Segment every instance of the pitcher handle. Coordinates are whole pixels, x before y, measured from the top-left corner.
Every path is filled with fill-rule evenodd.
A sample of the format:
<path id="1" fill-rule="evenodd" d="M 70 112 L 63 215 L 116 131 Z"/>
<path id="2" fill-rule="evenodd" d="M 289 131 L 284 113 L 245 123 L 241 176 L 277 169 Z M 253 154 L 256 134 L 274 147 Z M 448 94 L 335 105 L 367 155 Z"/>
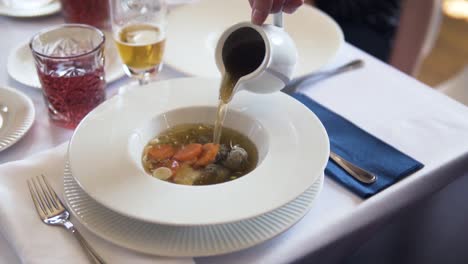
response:
<path id="1" fill-rule="evenodd" d="M 273 24 L 278 27 L 283 28 L 283 13 L 281 10 L 280 12 L 273 14 Z"/>

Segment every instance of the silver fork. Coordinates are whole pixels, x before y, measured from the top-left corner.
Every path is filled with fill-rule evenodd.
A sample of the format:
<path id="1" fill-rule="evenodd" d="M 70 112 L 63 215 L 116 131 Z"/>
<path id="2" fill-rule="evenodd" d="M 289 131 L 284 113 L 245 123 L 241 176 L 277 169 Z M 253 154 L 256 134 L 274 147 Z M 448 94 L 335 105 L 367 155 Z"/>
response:
<path id="1" fill-rule="evenodd" d="M 87 253 L 92 263 L 106 263 L 86 241 L 70 221 L 69 222 L 70 214 L 60 200 L 56 193 L 49 184 L 44 175 L 41 175 L 27 180 L 28 187 L 36 209 L 41 219 L 45 224 L 62 226 L 72 233 L 79 242 L 82 247 Z"/>

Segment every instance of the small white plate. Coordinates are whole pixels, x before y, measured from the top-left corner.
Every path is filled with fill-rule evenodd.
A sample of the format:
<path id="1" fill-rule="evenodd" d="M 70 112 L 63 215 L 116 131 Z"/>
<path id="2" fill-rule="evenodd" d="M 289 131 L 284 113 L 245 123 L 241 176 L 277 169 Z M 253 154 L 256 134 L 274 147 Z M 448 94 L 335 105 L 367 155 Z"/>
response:
<path id="1" fill-rule="evenodd" d="M 59 0 L 55 0 L 51 1 L 47 4 L 42 5 L 36 5 L 32 4 L 27 6 L 31 6 L 31 8 L 26 8 L 26 6 L 20 6 L 15 5 L 13 6 L 9 6 L 5 5 L 5 3 L 0 0 L 0 15 L 15 17 L 35 17 L 51 15 L 56 13 L 60 11 L 61 5 Z"/>
<path id="2" fill-rule="evenodd" d="M 250 21 L 251 9 L 247 0 L 204 0 L 193 4 L 183 6 L 175 9 L 169 14 L 165 60 L 167 64 L 190 75 L 214 78 L 221 76 L 216 66 L 214 54 L 217 41 L 223 31 L 232 25 L 244 21 Z M 285 29 L 295 42 L 298 50 L 298 62 L 294 76 L 298 76 L 318 70 L 333 58 L 337 53 L 344 40 L 343 34 L 336 22 L 327 15 L 315 8 L 305 5 L 291 15 L 285 14 Z"/>
<path id="3" fill-rule="evenodd" d="M 34 121 L 35 115 L 35 111 L 33 103 L 29 97 L 15 89 L 4 87 L 0 87 L 0 105 L 5 105 L 9 108 L 7 113 L 0 113 L 0 152 L 11 146 L 21 139 L 31 127 Z"/>
<path id="4" fill-rule="evenodd" d="M 31 51 L 29 47 L 29 42 L 26 42 L 14 49 L 8 58 L 7 69 L 8 73 L 12 78 L 21 83 L 28 86 L 41 89 L 41 85 L 36 71 L 34 59 Z M 107 83 L 110 83 L 117 80 L 125 75 L 119 56 L 118 52 L 113 41 L 109 34 L 106 34 L 105 59 L 105 76 Z"/>
<path id="5" fill-rule="evenodd" d="M 319 120 L 309 109 L 293 98 L 283 93 L 257 94 L 242 92 L 235 95 L 225 121 L 225 126 L 235 129 L 248 137 L 256 144 L 259 155 L 259 164 L 252 172 L 238 179 L 226 183 L 204 186 L 185 186 L 162 181 L 150 176 L 144 171 L 141 161 L 144 146 L 161 131 L 178 124 L 191 123 L 203 123 L 214 124 L 220 81 L 200 78 L 183 78 L 153 83 L 146 86 L 136 87 L 103 103 L 85 117 L 75 131 L 69 146 L 69 160 L 74 177 L 86 193 L 99 203 L 123 215 L 148 222 L 170 225 L 201 225 L 222 224 L 250 218 L 272 211 L 293 200 L 311 186 L 324 170 L 329 156 L 329 142 L 325 129 Z"/>
<path id="6" fill-rule="evenodd" d="M 193 257 L 210 256 L 229 253 L 251 247 L 274 237 L 285 231 L 296 223 L 308 212 L 321 189 L 323 184 L 323 174 L 315 181 L 313 185 L 297 198 L 281 208 L 258 217 L 228 224 L 205 226 L 168 226 L 148 223 L 129 218 L 112 211 L 96 202 L 84 192 L 76 182 L 67 167 L 64 174 L 64 195 L 66 203 L 80 223 L 98 236 L 120 246 L 143 253 L 163 256 L 180 257 Z"/>

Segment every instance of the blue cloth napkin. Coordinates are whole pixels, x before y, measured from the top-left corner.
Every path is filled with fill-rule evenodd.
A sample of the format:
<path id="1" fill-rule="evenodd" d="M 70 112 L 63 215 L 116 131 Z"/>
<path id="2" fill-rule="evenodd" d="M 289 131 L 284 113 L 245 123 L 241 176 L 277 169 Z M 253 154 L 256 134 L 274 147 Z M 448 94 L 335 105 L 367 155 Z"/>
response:
<path id="1" fill-rule="evenodd" d="M 356 180 L 333 161 L 329 160 L 325 172 L 326 174 L 358 195 L 363 198 L 367 198 L 390 186 L 401 179 L 421 169 L 424 165 L 377 138 L 358 127 L 352 123 L 303 94 L 294 92 L 291 96 L 297 99 L 317 115 L 326 129 L 329 137 L 331 150 L 349 161 L 370 172 L 374 173 L 377 177 L 376 183 L 368 184 L 361 183 Z"/>

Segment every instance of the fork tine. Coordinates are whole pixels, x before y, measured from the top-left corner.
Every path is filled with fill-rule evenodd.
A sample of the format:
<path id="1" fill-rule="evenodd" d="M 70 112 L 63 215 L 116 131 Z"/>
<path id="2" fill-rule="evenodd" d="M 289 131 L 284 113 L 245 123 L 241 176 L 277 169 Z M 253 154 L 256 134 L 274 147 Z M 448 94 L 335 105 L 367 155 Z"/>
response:
<path id="1" fill-rule="evenodd" d="M 52 214 L 52 208 L 46 198 L 46 193 L 45 195 L 44 191 L 40 185 L 39 180 L 37 177 L 33 177 L 32 180 L 33 185 L 41 203 L 42 203 L 45 210 L 44 211 L 45 214 Z"/>
<path id="2" fill-rule="evenodd" d="M 38 197 L 34 187 L 33 186 L 30 180 L 27 180 L 28 187 L 30 191 L 31 197 L 36 208 L 36 210 L 40 216 L 41 218 L 45 218 L 46 212 L 44 211 L 45 209 Z"/>
<path id="3" fill-rule="evenodd" d="M 41 189 L 44 194 L 45 197 L 44 197 L 47 202 L 50 206 L 51 211 L 58 209 L 58 207 L 54 201 L 52 194 L 51 194 L 49 189 L 44 182 L 45 180 L 44 176 L 42 174 L 42 181 L 40 176 L 37 176 L 36 178 Z"/>
<path id="4" fill-rule="evenodd" d="M 44 182 L 52 200 L 56 209 L 60 210 L 64 208 L 64 207 L 61 201 L 58 196 L 54 190 L 50 185 L 48 182 L 47 178 L 42 174 L 41 177 L 42 175 L 43 182 Z"/>

